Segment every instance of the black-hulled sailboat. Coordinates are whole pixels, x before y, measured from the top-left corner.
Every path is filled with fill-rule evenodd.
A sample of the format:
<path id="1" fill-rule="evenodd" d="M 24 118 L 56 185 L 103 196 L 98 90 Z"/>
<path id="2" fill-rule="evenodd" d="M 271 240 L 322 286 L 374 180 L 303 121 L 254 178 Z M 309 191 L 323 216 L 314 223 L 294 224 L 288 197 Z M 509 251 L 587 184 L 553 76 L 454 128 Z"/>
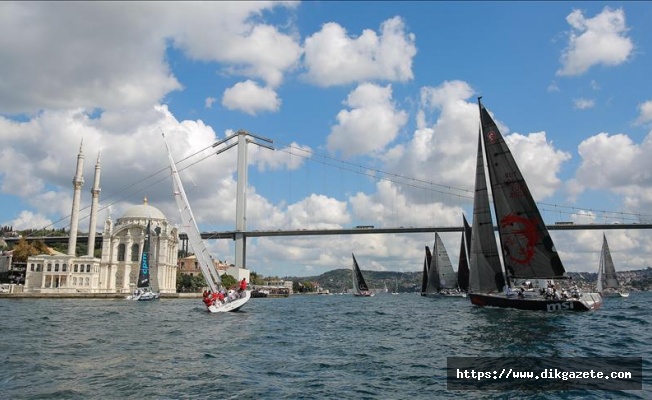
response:
<path id="1" fill-rule="evenodd" d="M 606 239 L 606 235 L 603 234 L 603 243 L 601 251 L 601 255 L 597 280 L 596 291 L 604 297 L 629 297 L 629 293 L 622 289 L 616 274 L 615 265 Z"/>
<path id="2" fill-rule="evenodd" d="M 352 267 L 353 293 L 354 296 L 361 297 L 371 297 L 375 294 L 369 290 L 368 286 L 365 281 L 358 264 L 356 258 L 352 252 L 352 260 L 353 258 Z"/>
<path id="3" fill-rule="evenodd" d="M 505 141 L 489 113 L 478 99 L 481 123 L 481 130 L 478 145 L 478 156 L 474 205 L 474 218 L 472 230 L 470 264 L 470 290 L 469 297 L 473 305 L 530 310 L 553 311 L 587 311 L 599 308 L 602 304 L 602 297 L 597 293 L 576 293 L 572 296 L 560 297 L 554 279 L 567 279 L 563 265 L 528 187 Z M 501 266 L 495 238 L 484 170 L 485 156 L 492 192 L 494 208 L 503 257 L 505 276 Z M 548 288 L 532 288 L 531 282 L 548 282 Z M 531 283 L 525 287 L 513 287 L 516 281 Z"/>
<path id="4" fill-rule="evenodd" d="M 145 301 L 158 299 L 161 295 L 152 289 L 150 278 L 150 267 L 149 262 L 151 227 L 151 221 L 148 221 L 147 227 L 144 233 L 145 237 L 141 257 L 138 280 L 137 281 L 136 288 L 132 295 L 128 296 L 127 300 Z"/>

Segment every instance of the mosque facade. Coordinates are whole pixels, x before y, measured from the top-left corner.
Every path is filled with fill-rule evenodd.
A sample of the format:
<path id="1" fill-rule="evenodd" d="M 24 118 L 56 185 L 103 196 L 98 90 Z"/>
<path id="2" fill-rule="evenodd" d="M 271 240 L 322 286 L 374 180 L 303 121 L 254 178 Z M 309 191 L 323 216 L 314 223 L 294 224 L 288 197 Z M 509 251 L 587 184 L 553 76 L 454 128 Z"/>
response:
<path id="1" fill-rule="evenodd" d="M 88 254 L 79 256 L 75 253 L 78 225 L 84 155 L 81 145 L 77 161 L 77 169 L 73 182 L 73 200 L 68 253 L 45 254 L 28 257 L 25 276 L 24 291 L 46 293 L 132 293 L 138 277 L 146 229 L 151 221 L 150 248 L 150 267 L 151 281 L 153 289 L 163 294 L 176 292 L 177 260 L 179 242 L 177 228 L 171 225 L 163 213 L 145 200 L 142 204 L 131 207 L 114 223 L 110 217 L 105 221 L 102 236 L 102 249 L 100 259 L 94 256 L 97 209 L 99 200 L 100 160 L 99 155 L 95 168 L 94 182 L 91 191 L 92 196 Z"/>

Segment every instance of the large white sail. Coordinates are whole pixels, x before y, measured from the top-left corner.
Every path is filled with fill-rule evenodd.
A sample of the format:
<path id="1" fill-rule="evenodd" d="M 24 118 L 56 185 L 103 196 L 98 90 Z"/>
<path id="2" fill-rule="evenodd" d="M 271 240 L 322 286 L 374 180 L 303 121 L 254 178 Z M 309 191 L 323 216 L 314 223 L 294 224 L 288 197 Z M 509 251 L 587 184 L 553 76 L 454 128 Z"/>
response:
<path id="1" fill-rule="evenodd" d="M 457 288 L 457 276 L 454 270 L 446 249 L 438 233 L 436 233 L 433 258 L 436 260 L 437 270 L 439 278 L 440 289 L 453 289 Z"/>
<path id="2" fill-rule="evenodd" d="M 172 156 L 164 134 L 163 134 L 173 179 L 174 195 L 181 217 L 184 230 L 188 236 L 189 242 L 196 257 L 202 273 L 212 292 L 217 292 L 221 285 L 221 280 L 208 251 L 203 241 L 187 198 L 176 165 Z"/>

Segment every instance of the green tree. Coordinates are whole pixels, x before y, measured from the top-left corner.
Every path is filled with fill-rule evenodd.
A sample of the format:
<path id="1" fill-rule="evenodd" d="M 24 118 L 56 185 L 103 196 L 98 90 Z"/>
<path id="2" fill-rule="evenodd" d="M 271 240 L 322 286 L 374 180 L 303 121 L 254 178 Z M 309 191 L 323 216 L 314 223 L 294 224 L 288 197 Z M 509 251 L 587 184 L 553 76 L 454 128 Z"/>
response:
<path id="1" fill-rule="evenodd" d="M 223 286 L 228 289 L 235 288 L 238 282 L 237 281 L 233 276 L 227 274 L 223 274 L 221 277 L 222 283 Z"/>

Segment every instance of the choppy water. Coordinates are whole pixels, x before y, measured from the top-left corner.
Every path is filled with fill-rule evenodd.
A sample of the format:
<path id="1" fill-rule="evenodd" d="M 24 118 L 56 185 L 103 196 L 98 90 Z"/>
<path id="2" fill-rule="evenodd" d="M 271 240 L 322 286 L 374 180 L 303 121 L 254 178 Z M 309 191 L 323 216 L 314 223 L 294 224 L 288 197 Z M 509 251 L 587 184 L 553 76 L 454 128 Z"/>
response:
<path id="1" fill-rule="evenodd" d="M 508 398 L 637 398 L 652 399 L 651 381 L 652 331 L 651 293 L 632 293 L 628 299 L 608 299 L 598 312 L 559 314 L 476 308 L 466 299 L 427 299 L 415 294 L 383 295 L 360 299 L 348 295 L 300 296 L 278 299 L 252 299 L 239 313 L 207 314 L 199 299 L 153 301 L 9 299 L 0 299 L 0 399 L 197 399 L 218 398 L 259 399 L 367 399 Z M 446 356 L 527 356 L 545 357 L 643 357 L 644 391 L 610 392 L 582 391 L 538 393 L 526 392 L 463 392 L 446 390 Z"/>

